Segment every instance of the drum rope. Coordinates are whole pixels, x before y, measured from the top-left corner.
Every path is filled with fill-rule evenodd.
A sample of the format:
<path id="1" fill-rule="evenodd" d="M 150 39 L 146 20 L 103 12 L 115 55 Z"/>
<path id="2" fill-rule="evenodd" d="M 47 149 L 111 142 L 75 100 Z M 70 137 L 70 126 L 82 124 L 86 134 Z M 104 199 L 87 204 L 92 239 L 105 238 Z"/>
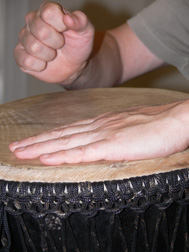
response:
<path id="1" fill-rule="evenodd" d="M 174 251 L 174 247 L 177 236 L 178 228 L 180 221 L 181 215 L 183 211 L 183 208 L 179 208 L 177 211 L 176 219 L 175 222 L 176 224 L 173 231 L 172 239 L 170 245 L 170 252 L 173 252 Z"/>
<path id="2" fill-rule="evenodd" d="M 81 252 L 79 249 L 76 237 L 75 236 L 72 226 L 69 219 L 68 218 L 66 222 L 67 224 L 67 228 L 69 225 L 69 228 L 71 232 L 70 231 L 72 238 L 72 242 L 74 243 L 75 251 L 76 252 Z"/>
<path id="3" fill-rule="evenodd" d="M 28 235 L 27 231 L 25 227 L 22 226 L 24 226 L 22 222 L 22 218 L 20 218 L 20 215 L 17 215 L 16 218 L 16 222 L 19 235 L 21 243 L 22 243 L 22 247 L 24 251 L 25 252 L 27 252 L 26 243 L 25 244 L 24 233 L 28 239 L 29 237 L 29 240 L 31 240 L 29 236 Z M 37 251 L 35 250 L 34 249 L 36 248 L 34 248 L 33 247 L 33 251 Z"/>
<path id="4" fill-rule="evenodd" d="M 123 249 L 124 252 L 128 252 L 128 248 L 126 240 L 124 234 L 122 223 L 119 215 L 115 215 L 116 221 L 117 219 L 117 225 L 115 225 L 119 227 L 118 232 L 119 230 L 119 234 L 121 241 Z"/>
<path id="5" fill-rule="evenodd" d="M 93 215 L 100 210 L 110 211 L 116 213 L 120 213 L 123 209 L 128 207 L 132 209 L 136 212 L 143 212 L 148 208 L 150 204 L 156 204 L 161 209 L 167 209 L 174 200 L 179 200 L 183 203 L 189 201 L 187 187 L 189 187 L 188 170 L 185 170 L 181 173 L 177 172 L 177 174 L 158 174 L 147 177 L 133 178 L 121 181 L 90 182 L 74 183 L 56 183 L 58 184 L 19 182 L 12 182 L 0 181 L 0 200 L 5 203 L 6 208 L 16 213 L 28 211 L 43 214 L 42 212 L 62 214 L 63 218 L 74 212 L 80 212 L 89 215 Z M 103 189 L 105 185 L 106 190 Z M 79 194 L 79 187 L 81 191 Z"/>
<path id="6" fill-rule="evenodd" d="M 162 211 L 160 212 L 159 213 L 157 217 L 157 219 L 155 225 L 155 231 L 152 244 L 152 252 L 155 252 L 156 250 L 158 239 L 159 232 L 159 228 L 158 228 L 160 224 L 162 217 L 163 212 Z"/>
<path id="7" fill-rule="evenodd" d="M 133 241 L 132 239 L 132 248 L 131 252 L 135 252 L 136 250 L 136 246 L 137 234 L 139 222 L 139 214 L 137 213 L 134 224 Z"/>
<path id="8" fill-rule="evenodd" d="M 81 216 L 81 224 L 88 235 L 84 237 L 85 251 L 90 251 L 92 244 L 97 247 L 95 252 L 99 252 L 104 251 L 109 252 L 116 251 L 115 245 L 113 241 L 115 236 L 119 241 L 119 247 L 126 251 L 136 252 L 141 250 L 137 246 L 137 241 L 141 235 L 141 248 L 145 248 L 144 252 L 158 252 L 159 238 L 162 230 L 166 231 L 164 235 L 166 241 L 165 245 L 169 250 L 169 252 L 173 252 L 173 247 L 178 243 L 177 238 L 181 231 L 178 223 L 187 217 L 186 210 L 189 204 L 189 169 L 179 171 L 127 179 L 119 181 L 90 182 L 72 183 L 39 183 L 0 181 L 0 198 L 1 202 L 0 211 L 0 228 L 2 252 L 8 252 L 13 244 L 11 234 L 10 221 L 6 218 L 10 217 L 16 220 L 17 229 L 22 241 L 21 242 L 22 251 L 25 252 L 29 247 L 32 252 L 37 252 L 39 246 L 43 252 L 47 252 L 50 247 L 53 252 L 60 251 L 59 245 L 61 242 L 62 251 L 67 252 L 67 246 L 72 246 L 78 252 L 82 252 L 80 241 L 77 236 L 80 232 L 74 221 L 77 216 Z M 146 211 L 152 207 L 157 217 L 154 223 L 153 232 L 149 232 L 149 227 L 146 222 L 150 216 L 150 214 L 147 218 Z M 175 209 L 173 227 L 170 235 L 168 235 L 168 218 L 166 211 L 172 208 L 173 204 Z M 38 227 L 39 231 L 39 236 L 35 242 L 28 227 L 28 215 L 30 215 L 30 226 Z M 103 213 L 107 213 L 106 221 L 108 227 L 103 227 L 98 219 Z M 132 232 L 127 230 L 127 218 L 133 219 L 133 223 Z M 98 232 L 106 234 L 107 243 L 99 236 Z M 183 232 L 188 233 L 187 222 L 183 228 Z M 102 243 L 106 243 L 106 250 L 101 249 Z M 185 246 L 188 247 L 188 235 L 185 239 Z M 132 234 L 132 245 L 127 237 Z M 71 239 L 71 245 L 67 245 Z M 123 218 L 122 213 L 126 214 Z M 100 225 L 102 230 L 99 229 Z"/>
<path id="9" fill-rule="evenodd" d="M 9 226 L 7 218 L 7 212 L 6 212 L 3 204 L 1 204 L 0 209 L 0 221 L 1 237 L 1 243 L 3 248 L 0 249 L 0 252 L 6 252 L 10 251 L 11 243 L 11 238 Z"/>

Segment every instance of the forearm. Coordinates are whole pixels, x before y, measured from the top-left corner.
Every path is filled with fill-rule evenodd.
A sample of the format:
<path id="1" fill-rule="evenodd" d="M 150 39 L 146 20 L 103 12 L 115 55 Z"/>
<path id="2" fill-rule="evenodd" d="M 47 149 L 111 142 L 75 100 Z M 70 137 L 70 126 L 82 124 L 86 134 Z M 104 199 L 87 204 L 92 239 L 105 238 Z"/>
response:
<path id="1" fill-rule="evenodd" d="M 92 54 L 83 70 L 77 79 L 70 85 L 65 88 L 72 89 L 86 88 L 97 87 L 108 87 L 118 85 L 130 79 L 150 71 L 161 66 L 165 64 L 162 60 L 157 57 L 150 51 L 145 46 L 137 37 L 126 23 L 112 30 L 107 31 L 103 33 L 101 32 L 96 32 Z"/>

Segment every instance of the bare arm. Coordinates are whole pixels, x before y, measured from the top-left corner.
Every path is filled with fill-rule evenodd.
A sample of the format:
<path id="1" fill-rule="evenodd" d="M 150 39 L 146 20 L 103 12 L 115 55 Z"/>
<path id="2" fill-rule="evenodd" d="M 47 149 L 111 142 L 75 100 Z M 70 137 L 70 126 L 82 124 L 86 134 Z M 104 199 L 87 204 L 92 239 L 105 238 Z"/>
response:
<path id="1" fill-rule="evenodd" d="M 113 30 L 108 31 L 116 41 L 117 42 L 121 57 L 121 63 L 123 67 L 121 82 L 121 83 L 140 75 L 146 73 L 159 67 L 164 65 L 165 64 L 162 60 L 157 57 L 142 43 L 131 29 L 127 23 L 126 23 L 122 25 Z"/>
<path id="2" fill-rule="evenodd" d="M 126 23 L 112 30 L 103 32 L 95 32 L 93 26 L 88 19 L 85 14 L 79 11 L 68 13 L 58 4 L 48 2 L 40 6 L 38 11 L 27 14 L 25 21 L 25 27 L 21 30 L 18 44 L 15 49 L 15 58 L 22 71 L 26 72 L 44 81 L 54 83 L 58 83 L 70 89 L 96 87 L 112 86 L 117 85 L 129 79 L 158 67 L 164 63 L 150 52 L 135 35 Z"/>
<path id="3" fill-rule="evenodd" d="M 136 76 L 152 70 L 164 64 L 161 60 L 151 53 L 139 40 L 126 23 L 116 29 L 104 32 L 94 32 L 94 28 L 83 13 L 77 11 L 71 14 L 64 14 L 60 6 L 49 3 L 45 3 L 38 12 L 30 14 L 26 19 L 26 26 L 21 33 L 19 43 L 15 51 L 15 57 L 22 70 L 42 80 L 61 84 L 70 89 L 75 88 L 114 86 Z M 158 106 L 127 110 L 121 113 L 109 113 L 87 121 L 75 122 L 70 125 L 65 125 L 59 129 L 51 130 L 9 145 L 9 149 L 20 159 L 30 159 L 39 157 L 42 163 L 49 165 L 58 165 L 64 163 L 87 162 L 101 160 L 132 160 L 159 157 L 169 155 L 187 148 L 189 144 L 188 114 L 189 108 L 189 100 Z M 41 41 L 38 35 L 33 35 L 34 31 L 39 31 L 40 24 L 46 33 L 51 35 L 45 37 L 47 41 Z M 57 11 L 57 15 L 50 20 L 48 15 L 44 14 L 49 9 L 51 14 Z"/>

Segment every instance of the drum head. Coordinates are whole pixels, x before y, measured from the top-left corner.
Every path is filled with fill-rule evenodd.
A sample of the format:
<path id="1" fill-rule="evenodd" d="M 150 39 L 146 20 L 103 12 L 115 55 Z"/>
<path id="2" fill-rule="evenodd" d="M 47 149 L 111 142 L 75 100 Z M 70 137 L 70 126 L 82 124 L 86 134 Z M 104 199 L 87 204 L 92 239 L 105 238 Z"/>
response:
<path id="1" fill-rule="evenodd" d="M 38 159 L 34 160 L 19 160 L 9 151 L 8 147 L 9 143 L 34 135 L 46 130 L 61 126 L 65 124 L 80 120 L 91 118 L 103 113 L 113 111 L 122 111 L 130 107 L 136 106 L 159 105 L 179 100 L 188 98 L 188 94 L 172 91 L 156 89 L 120 88 L 108 88 L 106 89 L 95 89 L 76 91 L 65 91 L 58 93 L 54 93 L 27 98 L 1 105 L 0 122 L 0 161 L 1 165 L 0 172 L 0 179 L 11 181 L 48 182 L 71 182 L 94 181 L 115 180 L 175 170 L 188 167 L 189 154 L 188 150 L 181 153 L 177 153 L 168 157 L 131 162 L 112 162 L 102 161 L 90 163 L 83 163 L 71 165 L 65 164 L 58 166 L 45 166 L 40 163 Z"/>

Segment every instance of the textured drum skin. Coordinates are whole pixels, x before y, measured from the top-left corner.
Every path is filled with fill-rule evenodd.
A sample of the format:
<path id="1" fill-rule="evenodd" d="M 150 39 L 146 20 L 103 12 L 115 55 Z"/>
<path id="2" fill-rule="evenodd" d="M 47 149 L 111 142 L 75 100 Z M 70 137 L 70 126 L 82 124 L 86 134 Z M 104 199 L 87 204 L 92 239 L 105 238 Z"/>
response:
<path id="1" fill-rule="evenodd" d="M 121 88 L 109 88 L 105 89 L 95 89 L 74 91 L 55 93 L 31 97 L 6 104 L 0 105 L 0 162 L 1 166 L 0 179 L 16 181 L 55 182 L 71 182 L 94 181 L 99 181 L 119 179 L 151 174 L 185 168 L 189 165 L 189 150 L 164 158 L 132 162 L 107 162 L 103 161 L 84 164 L 53 166 L 45 166 L 40 163 L 38 159 L 34 160 L 20 160 L 15 158 L 14 154 L 9 151 L 8 146 L 10 142 L 19 140 L 36 134 L 42 131 L 56 127 L 79 120 L 92 118 L 102 113 L 113 111 L 122 111 L 133 106 L 146 106 L 159 105 L 175 101 L 179 99 L 184 99 L 188 98 L 188 94 L 179 92 L 157 89 Z"/>

